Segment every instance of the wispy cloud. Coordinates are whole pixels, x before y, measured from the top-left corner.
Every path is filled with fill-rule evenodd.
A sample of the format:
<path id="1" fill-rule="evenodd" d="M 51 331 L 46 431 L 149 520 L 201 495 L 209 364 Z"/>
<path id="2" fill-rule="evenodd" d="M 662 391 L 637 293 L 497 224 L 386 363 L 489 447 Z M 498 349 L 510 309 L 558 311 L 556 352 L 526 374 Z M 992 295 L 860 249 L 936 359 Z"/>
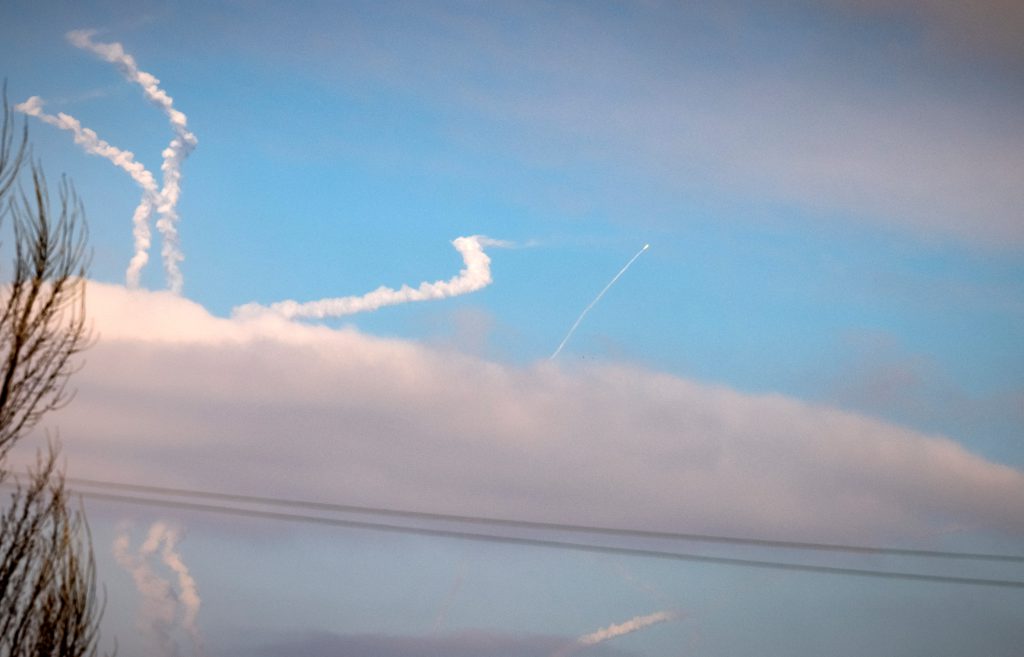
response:
<path id="1" fill-rule="evenodd" d="M 955 48 L 972 55 L 979 53 L 1006 59 L 1017 64 L 1024 63 L 1024 41 L 1019 37 L 1024 31 L 1024 5 L 1014 0 L 980 0 L 973 2 L 950 2 L 946 0 L 830 0 L 830 4 L 846 9 L 891 20 L 896 19 L 915 26 L 929 37 L 935 46 L 945 49 Z"/>
<path id="2" fill-rule="evenodd" d="M 961 3 L 938 0 L 836 0 L 831 3 L 657 3 L 630 6 L 626 21 L 594 6 L 560 5 L 533 12 L 528 5 L 503 6 L 492 12 L 468 11 L 456 5 L 417 4 L 399 15 L 384 8 L 363 19 L 331 23 L 330 28 L 350 38 L 324 39 L 302 62 L 320 78 L 348 84 L 354 72 L 413 92 L 425 105 L 444 107 L 461 139 L 489 152 L 497 150 L 537 170 L 559 171 L 550 184 L 518 189 L 524 201 L 596 207 L 629 223 L 649 221 L 651 206 L 667 221 L 678 221 L 678 199 L 711 208 L 764 210 L 767 201 L 825 221 L 1001 247 L 1024 245 L 1019 209 L 1024 203 L 1024 134 L 1019 117 L 1022 51 L 1020 3 L 1009 0 Z M 1000 42 L 1017 53 L 1008 69 L 983 82 L 971 50 Z M 251 35 L 253 56 L 276 58 L 280 47 Z M 968 43 L 951 58 L 936 57 L 934 43 Z M 568 190 L 563 177 L 584 167 L 601 178 L 579 176 Z M 854 8 L 867 20 L 849 21 L 849 9 Z M 719 218 L 751 213 L 722 211 Z"/>

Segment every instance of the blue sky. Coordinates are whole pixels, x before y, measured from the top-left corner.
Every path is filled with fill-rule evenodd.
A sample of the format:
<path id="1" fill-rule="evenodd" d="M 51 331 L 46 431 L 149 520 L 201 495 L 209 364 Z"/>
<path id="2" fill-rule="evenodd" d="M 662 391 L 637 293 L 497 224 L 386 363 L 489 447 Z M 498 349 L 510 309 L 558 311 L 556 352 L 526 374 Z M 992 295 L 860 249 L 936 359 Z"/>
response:
<path id="1" fill-rule="evenodd" d="M 12 104 L 39 95 L 47 112 L 66 112 L 158 173 L 171 133 L 164 116 L 110 64 L 67 41 L 68 30 L 95 29 L 94 42 L 119 43 L 173 98 L 199 143 L 184 163 L 179 225 L 184 286 L 180 299 L 165 294 L 157 236 L 137 294 L 123 290 L 139 190 L 125 173 L 76 146 L 68 133 L 30 118 L 33 149 L 51 174 L 68 173 L 83 197 L 94 247 L 95 319 L 101 338 L 78 378 L 79 401 L 58 417 L 72 476 L 399 507 L 629 526 L 953 548 L 973 545 L 1021 553 L 1024 450 L 1024 56 L 1021 9 L 995 0 L 960 7 L 937 0 L 721 3 L 695 8 L 664 2 L 490 3 L 40 2 L 12 1 L 0 9 L 0 61 Z M 213 654 L 270 653 L 292 641 L 310 654 L 360 650 L 352 641 L 428 636 L 452 654 L 479 649 L 459 631 L 481 631 L 513 641 L 510 654 L 545 654 L 557 641 L 672 606 L 687 616 L 590 648 L 601 654 L 793 654 L 886 652 L 900 636 L 899 654 L 1010 653 L 1020 642 L 1020 594 L 771 574 L 624 559 L 613 565 L 591 557 L 418 538 L 367 539 L 356 532 L 246 524 L 225 527 L 188 513 L 169 519 L 188 532 L 179 545 L 205 601 L 197 619 Z M 492 283 L 470 294 L 326 320 L 248 325 L 230 316 L 239 304 L 308 301 L 453 278 L 463 265 L 450 240 L 471 234 L 509 240 L 515 248 L 488 248 Z M 123 510 L 111 504 L 94 511 L 98 558 L 110 593 L 107 627 L 132 654 L 154 649 L 134 627 L 133 586 L 109 552 Z M 556 362 L 545 362 L 586 304 L 645 242 L 651 245 L 586 318 Z M 614 501 L 633 482 L 652 510 L 632 513 Z M 442 628 L 433 628 L 454 579 L 460 583 Z M 135 510 L 134 541 L 159 516 Z M 281 593 L 287 607 L 238 604 Z M 313 563 L 347 583 L 323 588 Z M 831 496 L 853 515 L 845 524 L 828 511 Z M 335 456 L 348 480 L 327 481 Z M 836 614 L 814 611 L 828 595 Z"/>

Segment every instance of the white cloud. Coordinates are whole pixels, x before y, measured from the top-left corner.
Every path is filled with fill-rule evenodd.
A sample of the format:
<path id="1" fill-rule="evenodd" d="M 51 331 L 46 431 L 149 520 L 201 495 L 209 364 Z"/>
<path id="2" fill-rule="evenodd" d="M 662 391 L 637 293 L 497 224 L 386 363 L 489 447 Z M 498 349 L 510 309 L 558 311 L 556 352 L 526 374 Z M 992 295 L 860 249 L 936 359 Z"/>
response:
<path id="1" fill-rule="evenodd" d="M 101 337 L 75 381 L 80 393 L 73 404 L 49 420 L 62 428 L 70 475 L 115 480 L 446 512 L 657 529 L 831 540 L 904 540 L 954 525 L 1018 537 L 1024 533 L 1024 473 L 977 457 L 952 441 L 828 407 L 812 405 L 778 395 L 750 395 L 633 367 L 609 365 L 569 370 L 547 362 L 517 367 L 341 329 L 304 325 L 269 316 L 248 321 L 214 318 L 198 305 L 175 296 L 91 283 L 87 303 Z"/>

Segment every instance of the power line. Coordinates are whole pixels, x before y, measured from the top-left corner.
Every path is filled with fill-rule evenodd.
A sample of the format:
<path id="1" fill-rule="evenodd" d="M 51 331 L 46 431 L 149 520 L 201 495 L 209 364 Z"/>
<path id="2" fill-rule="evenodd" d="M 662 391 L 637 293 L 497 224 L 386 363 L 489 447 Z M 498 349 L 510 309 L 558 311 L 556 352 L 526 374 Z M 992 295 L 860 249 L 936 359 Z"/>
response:
<path id="1" fill-rule="evenodd" d="M 1016 555 L 879 547 L 722 536 L 703 534 L 656 531 L 533 521 L 403 510 L 332 503 L 214 492 L 67 477 L 69 483 L 85 486 L 153 494 L 306 509 L 447 522 L 574 533 L 581 533 L 633 538 L 680 540 L 711 543 L 877 555 L 994 561 L 1024 563 L 1024 556 Z"/>
<path id="2" fill-rule="evenodd" d="M 247 509 L 222 505 L 159 499 L 128 495 L 73 490 L 84 498 L 195 511 L 218 513 L 247 517 L 299 522 L 376 531 L 559 549 L 734 566 L 847 576 L 904 580 L 937 583 L 1024 589 L 1024 581 L 951 576 L 932 574 L 886 571 L 723 557 L 588 543 L 476 533 L 458 530 L 413 527 L 383 523 L 314 516 L 288 512 Z"/>

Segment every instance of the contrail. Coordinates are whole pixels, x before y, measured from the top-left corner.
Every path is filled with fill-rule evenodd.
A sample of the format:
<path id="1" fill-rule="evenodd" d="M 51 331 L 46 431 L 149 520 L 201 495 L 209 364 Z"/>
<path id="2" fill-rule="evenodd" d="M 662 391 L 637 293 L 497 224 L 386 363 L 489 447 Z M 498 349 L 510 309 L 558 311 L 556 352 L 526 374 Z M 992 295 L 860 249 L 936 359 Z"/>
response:
<path id="1" fill-rule="evenodd" d="M 638 616 L 622 623 L 609 625 L 596 631 L 579 637 L 569 645 L 554 653 L 551 657 L 562 657 L 578 650 L 601 643 L 617 637 L 632 633 L 656 624 L 681 618 L 681 614 L 677 611 L 665 610 L 642 616 Z"/>
<path id="2" fill-rule="evenodd" d="M 590 311 L 617 280 L 622 276 L 638 257 L 648 249 L 650 245 L 646 243 L 625 265 L 611 280 L 581 313 L 554 352 L 548 359 L 553 361 L 559 354 L 580 324 L 585 316 Z"/>
<path id="3" fill-rule="evenodd" d="M 202 640 L 196 624 L 196 618 L 201 603 L 195 582 L 175 548 L 179 539 L 179 533 L 162 522 L 156 522 L 150 528 L 145 540 L 134 554 L 130 548 L 130 539 L 126 527 L 122 526 L 114 542 L 114 555 L 119 564 L 128 571 L 143 599 L 139 614 L 139 628 L 153 638 L 160 654 L 166 657 L 177 657 L 180 653 L 172 633 L 182 607 L 180 626 L 191 636 L 196 656 L 202 654 Z M 175 591 L 169 580 L 158 573 L 150 562 L 159 550 L 163 562 L 177 577 L 179 590 Z"/>
<path id="4" fill-rule="evenodd" d="M 148 99 L 165 112 L 176 135 L 162 153 L 163 161 L 161 168 L 163 175 L 163 182 L 157 211 L 160 216 L 157 222 L 157 227 L 163 238 L 162 254 L 169 287 L 176 294 L 181 292 L 183 281 L 179 265 L 184 258 L 180 250 L 177 228 L 179 217 L 176 210 L 181 191 L 181 167 L 184 160 L 195 148 L 198 139 L 188 129 L 186 115 L 173 107 L 173 98 L 159 87 L 159 79 L 149 73 L 139 69 L 133 57 L 125 52 L 121 43 L 102 43 L 91 41 L 96 30 L 75 30 L 67 33 L 66 37 L 72 45 L 92 52 L 106 61 L 116 65 L 126 79 L 139 85 Z"/>
<path id="5" fill-rule="evenodd" d="M 274 314 L 288 319 L 337 317 L 376 310 L 382 307 L 418 301 L 425 301 L 462 295 L 482 289 L 491 283 L 490 258 L 483 250 L 483 246 L 509 246 L 509 243 L 477 235 L 457 238 L 452 241 L 453 246 L 462 256 L 465 267 L 454 277 L 446 281 L 424 282 L 415 288 L 405 285 L 398 289 L 382 287 L 361 296 L 349 296 L 302 303 L 290 300 L 274 303 L 268 307 L 253 303 L 237 307 L 233 311 L 234 317 L 254 317 L 266 314 Z"/>
<path id="6" fill-rule="evenodd" d="M 74 142 L 82 147 L 86 153 L 106 158 L 116 166 L 126 172 L 143 189 L 143 195 L 133 214 L 133 228 L 134 252 L 126 272 L 126 282 L 129 287 L 135 288 L 139 286 L 140 273 L 148 260 L 148 252 L 151 245 L 151 235 L 149 225 L 149 219 L 154 209 L 159 203 L 160 192 L 153 175 L 144 165 L 136 160 L 134 154 L 130 151 L 120 149 L 99 138 L 95 131 L 82 127 L 79 121 L 70 115 L 61 112 L 56 115 L 47 114 L 42 109 L 44 102 L 39 96 L 32 96 L 26 101 L 15 106 L 15 110 L 37 118 L 46 123 L 73 133 Z"/>

